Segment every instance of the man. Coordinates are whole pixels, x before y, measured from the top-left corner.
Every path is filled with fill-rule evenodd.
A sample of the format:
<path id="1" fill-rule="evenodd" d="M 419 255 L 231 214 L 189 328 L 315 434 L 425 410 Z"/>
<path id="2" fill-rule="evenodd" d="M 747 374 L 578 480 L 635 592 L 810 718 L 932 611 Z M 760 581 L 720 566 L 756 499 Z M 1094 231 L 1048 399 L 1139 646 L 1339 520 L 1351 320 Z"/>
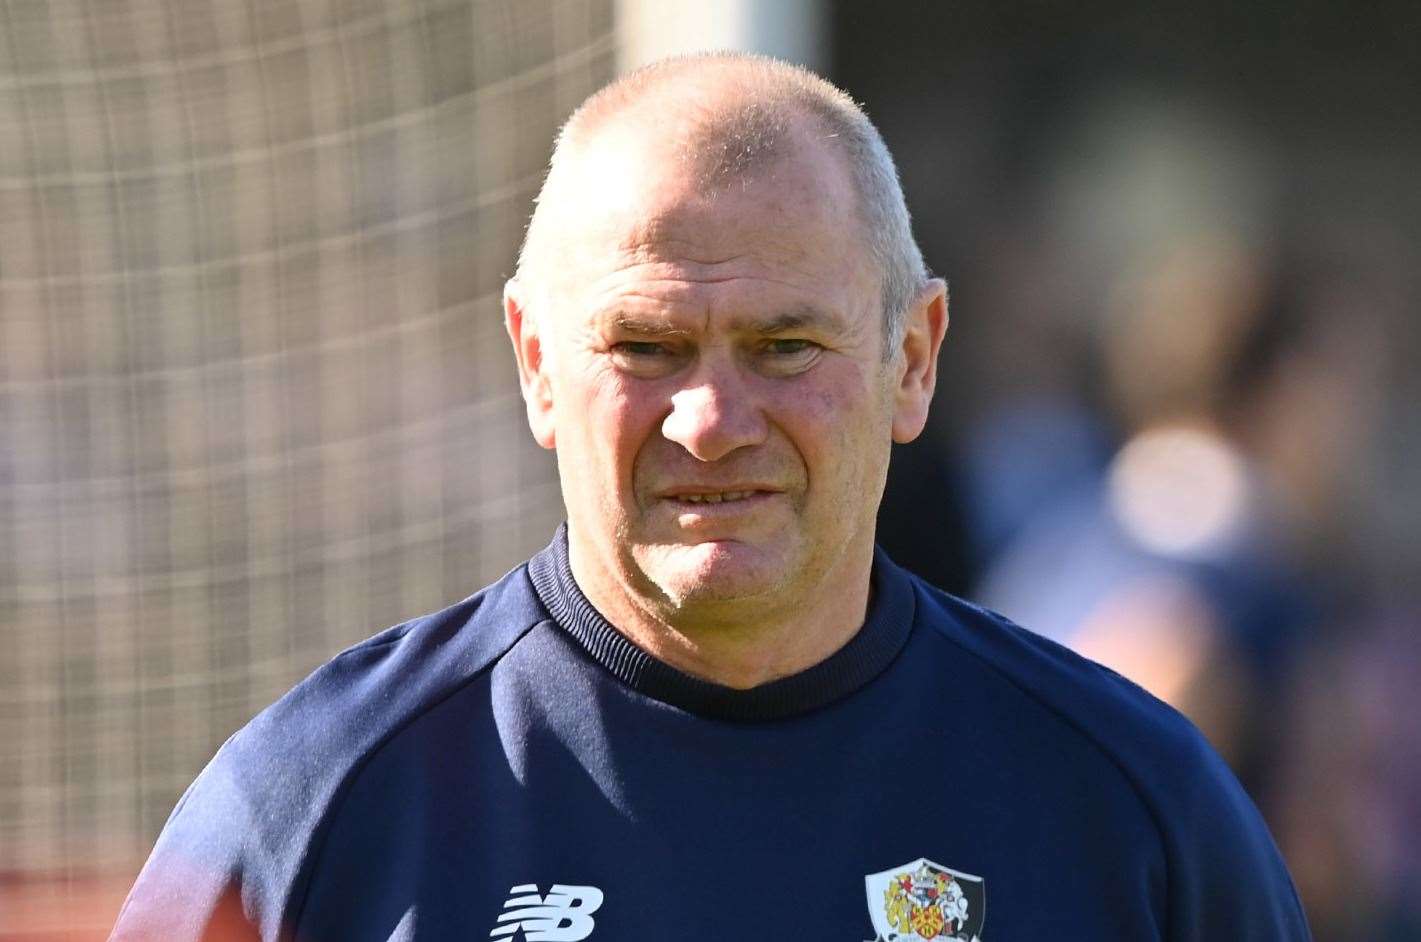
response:
<path id="1" fill-rule="evenodd" d="M 626 77 L 590 99 L 564 127 L 504 307 L 533 435 L 557 454 L 569 522 L 547 549 L 497 583 L 450 609 L 390 630 L 338 656 L 230 740 L 181 801 L 127 903 L 114 938 L 680 940 L 783 939 L 1307 939 L 1288 874 L 1252 805 L 1190 725 L 1119 677 L 918 581 L 873 549 L 874 521 L 891 445 L 922 431 L 947 320 L 944 283 L 925 274 L 887 150 L 851 100 L 811 74 L 771 61 L 729 55 L 671 60 Z"/>

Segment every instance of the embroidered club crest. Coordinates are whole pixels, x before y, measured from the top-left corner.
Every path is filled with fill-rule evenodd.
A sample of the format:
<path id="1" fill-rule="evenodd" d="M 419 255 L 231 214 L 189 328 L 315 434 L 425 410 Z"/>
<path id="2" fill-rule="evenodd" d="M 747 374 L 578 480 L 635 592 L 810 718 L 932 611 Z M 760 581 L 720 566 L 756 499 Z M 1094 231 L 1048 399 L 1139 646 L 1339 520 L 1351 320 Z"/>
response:
<path id="1" fill-rule="evenodd" d="M 985 884 L 981 877 L 956 871 L 926 859 L 920 859 L 876 874 L 868 875 L 865 879 L 871 920 L 877 933 L 876 942 L 925 942 L 929 940 L 953 940 L 957 942 L 981 942 L 981 933 L 985 918 Z"/>

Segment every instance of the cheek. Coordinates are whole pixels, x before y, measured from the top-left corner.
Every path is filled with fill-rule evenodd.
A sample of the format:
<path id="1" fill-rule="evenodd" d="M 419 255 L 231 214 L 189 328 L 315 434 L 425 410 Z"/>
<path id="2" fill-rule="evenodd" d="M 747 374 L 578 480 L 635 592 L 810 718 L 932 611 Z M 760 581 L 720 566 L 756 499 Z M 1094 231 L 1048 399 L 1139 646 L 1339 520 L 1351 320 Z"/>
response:
<path id="1" fill-rule="evenodd" d="M 845 369 L 821 374 L 806 380 L 794 390 L 794 395 L 783 400 L 788 421 L 799 427 L 803 434 L 820 443 L 820 447 L 836 449 L 854 438 L 867 439 L 878 425 L 885 425 L 881 391 L 859 370 Z"/>
<path id="2" fill-rule="evenodd" d="M 564 398 L 560 420 L 579 430 L 580 452 L 597 466 L 583 468 L 583 473 L 596 473 L 621 487 L 630 486 L 632 468 L 637 455 L 649 438 L 656 434 L 667 410 L 659 406 L 660 399 L 651 390 L 634 387 L 627 379 L 608 370 L 592 374 L 578 389 L 577 394 Z"/>
<path id="3" fill-rule="evenodd" d="M 890 440 L 890 413 L 883 390 L 861 371 L 841 371 L 806 384 L 782 411 L 780 425 L 800 453 L 809 473 L 811 490 L 837 501 L 861 502 L 868 489 L 875 487 L 882 475 Z"/>

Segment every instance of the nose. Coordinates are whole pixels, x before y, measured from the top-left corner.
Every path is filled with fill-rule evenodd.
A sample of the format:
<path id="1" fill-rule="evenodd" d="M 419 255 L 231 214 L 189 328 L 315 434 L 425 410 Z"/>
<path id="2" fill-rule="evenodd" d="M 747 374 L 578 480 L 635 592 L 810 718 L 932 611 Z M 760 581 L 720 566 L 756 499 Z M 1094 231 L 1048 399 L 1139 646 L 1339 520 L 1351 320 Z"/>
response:
<path id="1" fill-rule="evenodd" d="M 756 445 L 764 441 L 768 432 L 767 420 L 747 389 L 725 372 L 711 376 L 702 376 L 695 384 L 684 387 L 671 397 L 672 410 L 662 423 L 662 433 L 667 439 L 680 445 L 699 461 L 712 462 L 728 455 L 739 448 Z"/>

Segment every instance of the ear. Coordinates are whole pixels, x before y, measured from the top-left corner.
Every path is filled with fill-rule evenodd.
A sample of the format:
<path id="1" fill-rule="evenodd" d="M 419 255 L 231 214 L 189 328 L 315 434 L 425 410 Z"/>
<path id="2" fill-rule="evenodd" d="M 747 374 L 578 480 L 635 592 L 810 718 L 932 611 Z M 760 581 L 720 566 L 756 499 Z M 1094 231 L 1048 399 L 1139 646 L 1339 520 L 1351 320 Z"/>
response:
<path id="1" fill-rule="evenodd" d="M 514 349 L 522 394 L 525 401 L 529 425 L 535 439 L 542 448 L 551 449 L 555 448 L 555 426 L 553 414 L 553 397 L 544 357 L 544 350 L 536 321 L 529 315 L 526 290 L 515 280 L 509 280 L 505 285 L 503 297 L 505 325 Z"/>
<path id="2" fill-rule="evenodd" d="M 918 437 L 925 425 L 936 382 L 938 356 L 948 325 L 947 285 L 942 279 L 931 279 L 923 288 L 907 312 L 904 334 L 896 358 L 897 366 L 892 427 L 892 437 L 895 442 L 906 443 Z"/>

